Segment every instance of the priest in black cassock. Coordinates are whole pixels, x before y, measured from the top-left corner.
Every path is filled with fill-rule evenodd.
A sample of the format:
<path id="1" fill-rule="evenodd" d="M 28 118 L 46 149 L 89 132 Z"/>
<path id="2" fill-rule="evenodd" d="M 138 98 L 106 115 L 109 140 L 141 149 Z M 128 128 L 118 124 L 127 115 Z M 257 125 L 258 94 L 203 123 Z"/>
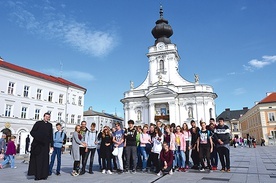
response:
<path id="1" fill-rule="evenodd" d="M 30 160 L 29 164 L 28 175 L 33 175 L 35 176 L 35 180 L 45 180 L 48 178 L 49 172 L 49 151 L 53 146 L 53 133 L 52 124 L 49 122 L 50 118 L 50 113 L 45 113 L 44 116 L 44 120 L 41 121 L 37 121 L 34 125 L 30 133 L 33 137 L 33 141 L 31 145 L 31 151 Z"/>

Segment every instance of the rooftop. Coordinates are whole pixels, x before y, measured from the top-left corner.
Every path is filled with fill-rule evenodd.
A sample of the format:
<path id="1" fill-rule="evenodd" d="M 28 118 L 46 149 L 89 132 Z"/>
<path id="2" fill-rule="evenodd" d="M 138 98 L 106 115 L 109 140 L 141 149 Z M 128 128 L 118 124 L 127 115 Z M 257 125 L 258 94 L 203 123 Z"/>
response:
<path id="1" fill-rule="evenodd" d="M 266 96 L 268 97 L 266 97 L 258 103 L 260 104 L 267 103 L 271 103 L 276 102 L 276 92 L 271 92 L 273 93 L 270 93 Z"/>
<path id="2" fill-rule="evenodd" d="M 45 74 L 29 69 L 16 65 L 10 63 L 5 61 L 2 59 L 0 59 L 0 67 L 17 72 L 28 75 L 34 77 L 49 81 L 59 84 L 67 86 L 70 86 L 78 88 L 86 91 L 86 89 L 85 88 L 78 85 L 62 78 L 61 77 L 57 77 Z"/>
<path id="3" fill-rule="evenodd" d="M 218 119 L 222 117 L 226 121 L 235 120 L 233 119 L 237 120 L 244 114 L 249 110 L 248 107 L 245 107 L 241 110 L 230 110 L 230 108 L 226 108 L 225 111 L 223 111 L 217 118 L 217 122 L 218 120 Z"/>

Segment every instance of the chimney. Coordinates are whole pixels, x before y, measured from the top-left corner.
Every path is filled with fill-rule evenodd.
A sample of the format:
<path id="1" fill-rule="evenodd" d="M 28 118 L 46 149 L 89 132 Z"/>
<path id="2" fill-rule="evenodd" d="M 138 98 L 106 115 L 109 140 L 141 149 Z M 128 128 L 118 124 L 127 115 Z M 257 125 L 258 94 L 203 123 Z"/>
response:
<path id="1" fill-rule="evenodd" d="M 272 94 L 272 92 L 268 92 L 267 91 L 266 96 L 270 96 L 268 95 Z"/>
<path id="2" fill-rule="evenodd" d="M 2 57 L 0 55 L 0 61 L 4 61 Z"/>
<path id="3" fill-rule="evenodd" d="M 88 109 L 90 111 L 94 110 L 93 109 L 91 105 Z"/>
<path id="4" fill-rule="evenodd" d="M 225 111 L 230 111 L 230 108 L 226 108 Z"/>
<path id="5" fill-rule="evenodd" d="M 105 113 L 105 110 L 102 110 L 102 113 Z"/>
<path id="6" fill-rule="evenodd" d="M 243 110 L 248 110 L 248 107 L 243 107 Z"/>

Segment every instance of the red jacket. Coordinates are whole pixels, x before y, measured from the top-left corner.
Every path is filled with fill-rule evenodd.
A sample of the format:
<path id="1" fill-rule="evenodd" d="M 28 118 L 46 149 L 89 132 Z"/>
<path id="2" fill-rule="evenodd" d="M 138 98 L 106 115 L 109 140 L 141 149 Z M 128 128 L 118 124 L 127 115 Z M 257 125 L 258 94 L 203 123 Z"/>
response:
<path id="1" fill-rule="evenodd" d="M 165 160 L 167 163 L 167 165 L 168 167 L 172 165 L 173 163 L 173 152 L 170 150 L 167 152 L 166 153 L 164 149 L 162 149 L 160 153 L 160 160 L 164 162 Z"/>
<path id="2" fill-rule="evenodd" d="M 16 147 L 14 141 L 9 141 L 7 146 L 6 155 L 15 155 L 16 153 Z"/>

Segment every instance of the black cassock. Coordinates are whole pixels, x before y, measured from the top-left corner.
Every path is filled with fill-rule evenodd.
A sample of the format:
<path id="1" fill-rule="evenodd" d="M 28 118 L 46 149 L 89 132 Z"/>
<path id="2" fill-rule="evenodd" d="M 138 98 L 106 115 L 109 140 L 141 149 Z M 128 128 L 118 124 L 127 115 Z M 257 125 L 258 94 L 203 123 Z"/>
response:
<path id="1" fill-rule="evenodd" d="M 31 151 L 30 160 L 29 164 L 28 175 L 34 175 L 36 179 L 47 179 L 47 178 L 49 174 L 49 149 L 53 144 L 53 133 L 52 124 L 48 122 L 42 121 L 37 121 L 34 125 L 30 133 L 33 137 L 33 141 L 31 145 Z"/>

